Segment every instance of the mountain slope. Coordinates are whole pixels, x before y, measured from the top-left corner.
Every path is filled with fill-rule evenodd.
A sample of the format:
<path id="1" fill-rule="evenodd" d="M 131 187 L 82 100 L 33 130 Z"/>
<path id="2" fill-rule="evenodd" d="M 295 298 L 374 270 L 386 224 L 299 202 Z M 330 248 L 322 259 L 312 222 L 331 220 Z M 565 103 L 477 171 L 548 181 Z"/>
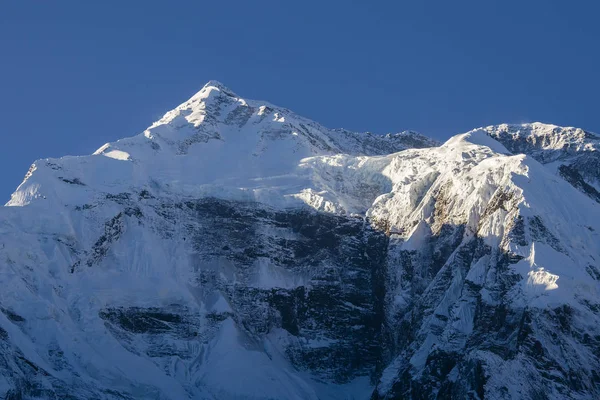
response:
<path id="1" fill-rule="evenodd" d="M 38 160 L 0 214 L 0 281 L 6 289 L 0 293 L 0 393 L 6 398 L 308 399 L 477 398 L 585 399 L 599 396 L 599 358 L 600 206 L 589 188 L 597 188 L 595 134 L 540 124 L 481 128 L 452 138 L 442 145 L 413 132 L 384 136 L 329 129 L 269 103 L 242 99 L 218 82 L 211 81 L 198 93 L 137 136 L 104 145 L 91 156 Z M 577 179 L 563 172 L 565 166 L 579 175 Z"/>
<path id="2" fill-rule="evenodd" d="M 600 154 L 598 150 L 600 143 L 599 135 L 576 128 L 565 128 L 546 124 L 535 123 L 531 124 L 490 126 L 484 129 L 489 135 L 502 143 L 515 154 L 524 153 L 530 155 L 566 180 L 573 186 L 584 193 L 597 202 L 600 202 Z"/>
<path id="3" fill-rule="evenodd" d="M 387 315 L 398 355 L 383 373 L 375 398 L 594 398 L 598 393 L 597 371 L 598 366 L 598 298 L 599 210 L 596 204 L 528 156 L 511 154 L 501 145 L 479 130 L 452 138 L 437 150 L 403 152 L 388 173 L 401 182 L 397 189 L 374 204 L 369 214 L 390 232 L 390 254 L 387 262 L 394 265 L 387 280 L 388 290 Z M 411 154 L 409 168 L 405 153 Z"/>

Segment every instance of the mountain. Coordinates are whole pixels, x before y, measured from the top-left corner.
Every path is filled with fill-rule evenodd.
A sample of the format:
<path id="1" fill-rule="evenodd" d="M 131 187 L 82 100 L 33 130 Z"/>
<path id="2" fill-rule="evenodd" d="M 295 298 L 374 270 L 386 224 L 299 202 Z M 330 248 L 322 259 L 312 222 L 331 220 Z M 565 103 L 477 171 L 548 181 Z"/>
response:
<path id="1" fill-rule="evenodd" d="M 0 214 L 0 393 L 5 399 L 460 399 L 592 399 L 600 396 L 600 235 L 598 136 L 579 129 L 540 124 L 497 125 L 457 135 L 442 144 L 414 132 L 383 135 L 329 129 L 270 103 L 243 99 L 221 84 L 212 80 L 202 90 L 136 136 L 102 146 L 93 155 L 37 160 Z"/>

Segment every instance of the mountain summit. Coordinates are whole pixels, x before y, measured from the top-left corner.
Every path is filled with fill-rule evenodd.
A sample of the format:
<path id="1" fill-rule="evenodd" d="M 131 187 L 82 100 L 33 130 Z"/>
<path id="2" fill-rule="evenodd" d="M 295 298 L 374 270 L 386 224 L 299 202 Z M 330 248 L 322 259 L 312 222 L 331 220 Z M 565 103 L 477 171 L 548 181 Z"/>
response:
<path id="1" fill-rule="evenodd" d="M 242 98 L 218 82 L 210 81 L 197 94 L 165 115 L 139 135 L 103 145 L 93 155 L 37 160 L 0 214 L 0 386 L 0 396 L 9 399 L 434 399 L 592 399 L 600 396 L 600 166 L 597 134 L 539 123 L 483 127 L 453 137 L 442 144 L 414 132 L 383 135 L 329 129 L 276 105 Z"/>
<path id="2" fill-rule="evenodd" d="M 296 195 L 297 184 L 298 174 L 297 168 L 303 159 L 318 156 L 345 154 L 355 156 L 383 155 L 406 149 L 436 146 L 437 142 L 414 132 L 383 135 L 353 132 L 341 129 L 331 130 L 282 108 L 264 102 L 242 99 L 217 81 L 211 81 L 190 99 L 169 112 L 139 135 L 103 145 L 90 158 L 66 157 L 56 160 L 40 160 L 31 167 L 38 172 L 34 175 L 28 174 L 24 183 L 17 190 L 7 205 L 27 205 L 37 198 L 43 198 L 45 202 L 59 195 L 59 202 L 89 201 L 74 195 L 72 189 L 81 195 L 81 187 L 72 187 L 56 192 L 52 186 L 58 176 L 86 184 L 92 194 L 95 189 L 115 193 L 137 187 L 138 189 L 152 185 L 159 187 L 170 186 L 169 191 L 185 193 L 201 190 L 204 195 L 225 190 L 260 198 L 262 189 L 271 190 L 272 183 L 263 181 L 267 177 L 279 177 L 278 190 L 291 196 Z"/>

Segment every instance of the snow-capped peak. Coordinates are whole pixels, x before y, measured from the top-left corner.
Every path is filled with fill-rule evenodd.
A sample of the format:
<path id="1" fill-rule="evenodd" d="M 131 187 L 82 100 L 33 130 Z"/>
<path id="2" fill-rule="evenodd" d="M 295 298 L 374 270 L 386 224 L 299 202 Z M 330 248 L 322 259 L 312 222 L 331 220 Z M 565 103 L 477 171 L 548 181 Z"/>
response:
<path id="1" fill-rule="evenodd" d="M 229 93 L 232 95 L 237 97 L 238 96 L 234 94 L 232 90 L 227 87 L 222 83 L 220 81 L 214 80 L 210 80 L 204 85 L 202 90 L 204 90 L 208 88 L 212 88 L 216 89 L 225 93 Z"/>
<path id="2" fill-rule="evenodd" d="M 197 193 L 201 189 L 205 194 L 208 187 L 228 187 L 227 191 L 249 191 L 257 195 L 257 191 L 265 185 L 265 176 L 291 176 L 301 164 L 301 160 L 308 157 L 342 154 L 357 156 L 384 155 L 410 148 L 418 148 L 439 145 L 436 141 L 413 132 L 383 135 L 354 132 L 342 129 L 330 129 L 281 107 L 262 101 L 243 99 L 218 81 L 209 81 L 200 91 L 155 122 L 141 134 L 103 145 L 90 157 L 66 158 L 51 160 L 40 160 L 35 163 L 36 175 L 27 177 L 7 205 L 26 205 L 36 198 L 46 200 L 58 196 L 68 203 L 80 197 L 69 192 L 88 193 L 79 200 L 86 201 L 93 189 L 112 192 L 128 190 L 132 187 L 146 187 L 152 182 L 161 186 L 168 185 L 174 190 Z M 87 189 L 71 187 L 64 192 L 49 193 L 53 182 L 66 176 L 67 180 L 77 179 L 86 184 Z"/>
<path id="3" fill-rule="evenodd" d="M 187 101 L 181 104 L 178 108 L 189 104 L 194 103 L 208 99 L 212 97 L 217 97 L 223 95 L 235 98 L 239 98 L 239 96 L 230 89 L 220 82 L 215 80 L 210 80 L 196 93 Z"/>
<path id="4" fill-rule="evenodd" d="M 592 151 L 597 148 L 600 138 L 598 135 L 584 130 L 580 128 L 570 127 L 563 127 L 537 122 L 532 123 L 518 124 L 503 124 L 491 126 L 483 128 L 489 135 L 501 141 L 504 141 L 509 139 L 516 143 L 526 143 L 533 148 L 547 150 L 559 150 Z"/>

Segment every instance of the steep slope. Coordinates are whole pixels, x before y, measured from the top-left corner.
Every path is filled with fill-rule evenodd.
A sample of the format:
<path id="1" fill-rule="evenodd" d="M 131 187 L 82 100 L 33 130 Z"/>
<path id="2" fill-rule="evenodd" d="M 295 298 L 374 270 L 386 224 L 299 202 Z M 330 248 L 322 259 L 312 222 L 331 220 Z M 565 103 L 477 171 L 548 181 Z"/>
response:
<path id="1" fill-rule="evenodd" d="M 600 392 L 598 377 L 598 270 L 600 210 L 596 204 L 528 156 L 511 154 L 500 144 L 479 130 L 452 138 L 439 148 L 422 151 L 409 150 L 398 154 L 385 172 L 397 183 L 391 193 L 378 198 L 369 212 L 370 217 L 390 233 L 386 313 L 396 356 L 384 372 L 374 398 L 491 398 L 500 399 L 529 398 L 533 399 L 596 398 Z"/>
<path id="2" fill-rule="evenodd" d="M 527 126 L 526 140 L 510 126 L 484 128 L 454 137 L 442 145 L 413 132 L 384 136 L 329 129 L 268 103 L 243 99 L 217 82 L 209 82 L 202 90 L 139 135 L 102 146 L 94 155 L 36 161 L 0 216 L 0 316 L 0 395 L 6 398 L 309 399 L 427 398 L 594 398 L 600 395 L 599 352 L 600 207 L 588 190 L 560 172 L 559 162 L 575 170 L 587 186 L 595 187 L 596 135 L 568 128 L 552 128 L 551 139 L 545 139 L 546 125 Z"/>

